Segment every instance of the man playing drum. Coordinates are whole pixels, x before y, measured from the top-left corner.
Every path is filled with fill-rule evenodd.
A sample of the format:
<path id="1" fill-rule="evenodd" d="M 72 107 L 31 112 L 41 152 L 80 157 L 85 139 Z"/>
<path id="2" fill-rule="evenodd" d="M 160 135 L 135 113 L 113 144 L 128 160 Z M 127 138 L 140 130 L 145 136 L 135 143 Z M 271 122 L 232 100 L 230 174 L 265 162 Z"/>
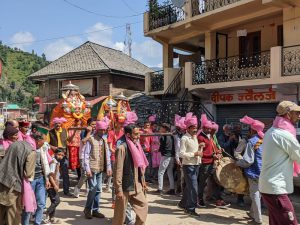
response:
<path id="1" fill-rule="evenodd" d="M 262 122 L 253 119 L 247 116 L 246 116 L 239 121 L 250 126 L 249 133 L 249 137 L 244 154 L 243 153 L 243 158 L 237 161 L 236 164 L 244 169 L 245 174 L 248 179 L 249 185 L 250 197 L 252 202 L 250 212 L 248 214 L 251 219 L 253 219 L 256 224 L 262 224 L 261 205 L 261 198 L 258 187 L 258 181 L 260 174 L 261 170 L 262 158 L 262 150 L 263 152 L 262 144 L 262 140 L 264 136 L 263 130 L 265 126 Z"/>

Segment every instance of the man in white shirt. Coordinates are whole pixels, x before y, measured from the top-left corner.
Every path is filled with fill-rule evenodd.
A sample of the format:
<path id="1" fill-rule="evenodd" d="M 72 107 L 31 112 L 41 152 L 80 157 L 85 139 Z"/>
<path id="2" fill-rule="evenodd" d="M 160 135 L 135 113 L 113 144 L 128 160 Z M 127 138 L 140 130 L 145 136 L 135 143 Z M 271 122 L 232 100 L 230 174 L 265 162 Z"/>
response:
<path id="1" fill-rule="evenodd" d="M 184 209 L 187 214 L 191 216 L 199 217 L 199 214 L 195 210 L 197 206 L 198 184 L 197 180 L 198 176 L 199 164 L 201 163 L 201 159 L 202 153 L 201 148 L 199 151 L 199 146 L 196 134 L 197 134 L 197 118 L 194 116 L 190 118 L 186 118 L 185 125 L 186 123 L 187 130 L 186 134 L 182 137 L 180 147 L 180 156 L 182 159 L 183 170 L 186 184 L 183 195 L 182 199 L 178 205 L 178 207 Z"/>
<path id="2" fill-rule="evenodd" d="M 294 170 L 293 165 L 294 161 L 300 164 L 300 146 L 296 138 L 296 131 L 295 126 L 299 119 L 300 113 L 300 107 L 294 103 L 289 101 L 281 101 L 276 110 L 278 114 L 273 123 L 273 125 L 266 133 L 263 140 L 262 170 L 259 179 L 259 189 L 262 195 L 263 199 L 269 210 L 269 225 L 298 225 L 293 206 L 288 196 L 293 192 L 293 174 Z"/>

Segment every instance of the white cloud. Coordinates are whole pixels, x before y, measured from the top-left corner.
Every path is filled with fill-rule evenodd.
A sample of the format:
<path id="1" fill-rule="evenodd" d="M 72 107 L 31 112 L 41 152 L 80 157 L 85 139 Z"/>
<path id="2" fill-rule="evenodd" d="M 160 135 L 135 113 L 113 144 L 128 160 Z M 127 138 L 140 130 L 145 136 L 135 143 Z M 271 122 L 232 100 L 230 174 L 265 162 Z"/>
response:
<path id="1" fill-rule="evenodd" d="M 58 41 L 51 43 L 45 47 L 44 52 L 46 56 L 47 60 L 53 61 L 67 53 L 72 50 L 76 47 L 76 45 L 70 44 L 68 41 L 64 40 L 58 40 Z"/>
<path id="2" fill-rule="evenodd" d="M 116 42 L 113 46 L 114 49 L 118 50 L 123 51 L 125 46 L 124 43 L 125 42 Z"/>
<path id="3" fill-rule="evenodd" d="M 113 34 L 113 30 L 108 26 L 100 22 L 97 23 L 91 27 L 90 27 L 84 32 L 88 32 L 89 33 L 87 37 L 88 40 L 95 43 L 109 47 L 112 47 L 113 45 L 112 38 Z M 100 30 L 102 31 L 99 31 Z"/>
<path id="4" fill-rule="evenodd" d="M 19 32 L 14 34 L 10 39 L 10 40 L 13 44 L 12 43 L 12 47 L 16 47 L 22 50 L 26 50 L 24 49 L 32 44 L 30 42 L 36 41 L 33 35 L 33 34 L 27 31 L 21 31 Z"/>
<path id="5" fill-rule="evenodd" d="M 152 40 L 147 40 L 140 43 L 133 43 L 133 47 L 132 45 L 133 51 L 133 57 L 140 61 L 146 65 L 150 67 L 155 67 L 159 66 L 160 68 L 162 65 L 162 46 L 158 43 Z"/>

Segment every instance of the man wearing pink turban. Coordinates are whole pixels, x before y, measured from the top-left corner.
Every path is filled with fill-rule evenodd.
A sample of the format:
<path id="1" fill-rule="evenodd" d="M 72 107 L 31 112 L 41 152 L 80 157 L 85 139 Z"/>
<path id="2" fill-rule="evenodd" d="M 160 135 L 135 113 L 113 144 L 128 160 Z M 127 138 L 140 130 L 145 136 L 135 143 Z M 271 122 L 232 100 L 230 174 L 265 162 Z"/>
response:
<path id="1" fill-rule="evenodd" d="M 216 128 L 216 127 L 213 123 L 213 122 L 208 120 L 206 114 L 202 114 L 201 117 L 201 126 L 202 130 L 198 136 L 198 142 L 200 143 L 204 143 L 203 153 L 202 160 L 202 164 L 200 165 L 198 179 L 198 205 L 201 207 L 206 207 L 206 205 L 203 198 L 204 192 L 205 187 L 208 180 L 208 178 L 212 176 L 215 170 L 214 165 L 214 161 L 219 151 L 214 141 L 212 134 L 212 129 Z M 216 200 L 216 206 L 219 207 L 225 207 L 230 205 L 225 203 L 221 196 L 220 189 L 215 182 L 214 187 L 215 185 L 217 190 L 215 194 Z"/>
<path id="2" fill-rule="evenodd" d="M 89 190 L 85 207 L 84 212 L 86 219 L 91 219 L 94 217 L 98 218 L 102 218 L 106 217 L 100 212 L 99 202 L 101 197 L 102 177 L 105 172 L 108 176 L 112 176 L 111 164 L 110 151 L 107 143 L 107 139 L 106 135 L 109 125 L 109 121 L 104 119 L 101 121 L 97 121 L 96 126 L 96 132 L 94 136 L 91 136 L 84 146 L 83 148 L 84 156 L 83 162 L 87 177 L 88 180 Z"/>
<path id="3" fill-rule="evenodd" d="M 294 192 L 293 175 L 297 175 L 297 167 L 295 163 L 300 164 L 300 146 L 298 141 L 296 138 L 296 129 L 295 127 L 300 117 L 300 106 L 293 102 L 287 101 L 281 101 L 276 108 L 277 116 L 273 122 L 273 126 L 268 130 L 264 136 L 263 144 L 262 167 L 261 173 L 259 179 L 259 189 L 265 204 L 269 210 L 269 224 L 272 225 L 282 224 L 297 225 L 298 223 L 294 208 L 290 200 L 288 195 Z"/>
<path id="4" fill-rule="evenodd" d="M 262 145 L 264 134 L 263 132 L 265 125 L 260 121 L 247 116 L 244 116 L 239 122 L 249 125 L 249 137 L 244 154 L 243 153 L 243 158 L 237 161 L 236 164 L 244 169 L 245 174 L 248 179 L 249 185 L 250 197 L 252 202 L 251 205 L 250 213 L 248 213 L 249 217 L 254 220 L 255 224 L 262 224 L 261 205 L 261 197 L 259 191 L 258 184 L 258 180 L 260 175 L 262 164 L 262 155 L 263 149 Z"/>
<path id="5" fill-rule="evenodd" d="M 179 208 L 184 209 L 187 214 L 193 216 L 198 217 L 199 215 L 195 210 L 197 207 L 198 183 L 197 179 L 198 175 L 199 164 L 201 163 L 202 150 L 198 143 L 197 136 L 197 130 L 198 124 L 197 117 L 192 114 L 193 113 L 188 113 L 185 118 L 186 134 L 182 137 L 180 145 L 180 156 L 182 159 L 182 163 L 184 175 L 186 186 L 185 186 L 182 198 L 178 205 Z"/>

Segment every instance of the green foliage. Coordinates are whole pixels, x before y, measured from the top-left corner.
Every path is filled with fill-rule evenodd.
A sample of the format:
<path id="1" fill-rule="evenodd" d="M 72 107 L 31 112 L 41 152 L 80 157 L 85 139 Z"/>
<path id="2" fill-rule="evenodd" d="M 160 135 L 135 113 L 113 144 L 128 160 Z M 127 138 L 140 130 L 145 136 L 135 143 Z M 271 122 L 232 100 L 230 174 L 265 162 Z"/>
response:
<path id="1" fill-rule="evenodd" d="M 2 77 L 0 80 L 0 101 L 7 101 L 10 103 L 16 103 L 22 107 L 26 107 L 31 108 L 31 104 L 33 103 L 33 97 L 38 95 L 38 85 L 33 83 L 29 80 L 27 78 L 29 75 L 47 65 L 48 63 L 44 53 L 41 57 L 36 55 L 33 49 L 31 53 L 24 52 L 17 48 L 10 48 L 9 46 L 3 45 L 0 40 L 0 56 L 3 61 L 3 66 Z M 13 88 L 12 82 L 15 82 L 15 87 Z"/>

